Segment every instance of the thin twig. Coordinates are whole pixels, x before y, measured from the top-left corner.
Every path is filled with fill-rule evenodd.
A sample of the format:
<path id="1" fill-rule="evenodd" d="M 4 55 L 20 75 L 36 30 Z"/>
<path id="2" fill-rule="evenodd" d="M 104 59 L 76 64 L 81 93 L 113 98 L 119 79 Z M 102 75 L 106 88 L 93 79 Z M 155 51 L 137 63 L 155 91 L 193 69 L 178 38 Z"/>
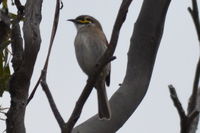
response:
<path id="1" fill-rule="evenodd" d="M 189 114 L 195 111 L 195 109 L 197 103 L 198 93 L 198 89 L 200 74 L 200 58 L 199 58 L 196 68 L 195 76 L 193 86 L 193 92 L 192 92 L 188 106 L 188 115 L 191 115 Z M 200 23 L 199 18 L 198 7 L 197 2 L 196 0 L 192 0 L 192 8 L 189 7 L 188 10 L 191 15 L 192 18 L 195 26 L 195 30 L 196 29 L 199 42 L 200 42 Z"/>
<path id="2" fill-rule="evenodd" d="M 51 36 L 50 41 L 48 52 L 44 66 L 42 71 L 45 71 L 43 70 L 47 71 L 48 65 L 49 60 L 51 51 L 53 44 L 53 43 L 57 29 L 59 19 L 60 9 L 60 0 L 57 0 L 56 8 L 55 10 L 54 21 L 53 25 L 52 32 Z M 34 96 L 34 95 L 41 80 L 41 78 L 42 72 L 32 92 L 31 93 L 31 94 L 28 99 L 28 103 L 27 104 L 31 101 Z"/>
<path id="3" fill-rule="evenodd" d="M 53 44 L 53 43 L 57 29 L 58 24 L 59 20 L 60 12 L 60 0 L 57 0 L 55 12 L 53 25 L 52 32 L 50 40 L 50 43 L 47 56 L 45 64 L 43 70 L 46 70 L 47 72 L 48 64 L 49 60 Z"/>
<path id="4" fill-rule="evenodd" d="M 195 76 L 193 85 L 193 89 L 192 93 L 190 97 L 190 100 L 188 106 L 188 113 L 194 112 L 193 111 L 195 108 L 198 101 L 197 102 L 198 92 L 199 79 L 200 75 L 200 58 L 199 58 L 196 68 Z"/>
<path id="5" fill-rule="evenodd" d="M 176 92 L 175 88 L 171 85 L 168 86 L 170 91 L 170 95 L 175 107 L 176 107 L 177 110 L 181 120 L 185 120 L 186 118 L 187 117 L 185 112 L 179 99 Z"/>
<path id="6" fill-rule="evenodd" d="M 178 111 L 181 121 L 181 133 L 191 133 L 196 132 L 197 127 L 199 119 L 199 109 L 197 109 L 197 103 L 198 105 L 200 101 L 197 101 L 199 96 L 198 88 L 200 75 L 200 57 L 199 59 L 196 68 L 195 78 L 194 79 L 193 88 L 188 105 L 188 111 L 187 116 L 179 100 L 174 87 L 171 85 L 169 85 L 170 93 L 171 93 L 171 97 L 173 101 L 175 106 Z M 199 16 L 197 2 L 196 0 L 192 0 L 192 8 L 189 7 L 188 10 L 191 15 L 192 18 L 195 26 L 199 42 L 200 40 L 200 29 Z"/>
<path id="7" fill-rule="evenodd" d="M 195 25 L 195 26 L 197 33 L 198 39 L 200 42 L 200 28 L 199 17 L 198 8 L 197 1 L 196 0 L 192 0 L 192 8 L 189 7 L 188 10 L 191 15 L 192 18 Z"/>
<path id="8" fill-rule="evenodd" d="M 49 47 L 48 52 L 44 66 L 40 77 L 41 78 L 41 82 L 40 82 L 43 89 L 48 99 L 50 106 L 55 117 L 61 129 L 62 130 L 65 123 L 62 117 L 57 108 L 53 98 L 50 91 L 47 83 L 46 80 L 47 71 L 48 65 L 49 60 L 51 51 L 53 44 L 53 43 L 57 29 L 59 19 L 60 9 L 60 0 L 57 0 L 56 7 L 55 11 L 54 20 L 52 31 L 51 37 L 50 39 L 50 43 Z"/>
<path id="9" fill-rule="evenodd" d="M 61 129 L 63 128 L 65 122 L 64 121 L 61 115 L 58 110 L 54 101 L 51 93 L 48 86 L 46 81 L 46 77 L 48 65 L 50 55 L 53 44 L 54 38 L 57 30 L 58 20 L 59 22 L 60 5 L 60 0 L 57 0 L 56 7 L 55 11 L 54 20 L 52 31 L 51 37 L 50 39 L 50 43 L 49 47 L 48 52 L 44 66 L 40 76 L 28 100 L 27 105 L 30 102 L 34 95 L 36 91 L 39 84 L 41 83 L 41 85 L 48 99 L 50 106 L 55 117 Z"/>
<path id="10" fill-rule="evenodd" d="M 48 86 L 46 82 L 47 81 L 43 81 L 42 79 L 41 84 L 41 85 L 47 97 L 53 113 L 54 113 L 54 115 L 61 129 L 62 129 L 65 122 L 64 121 L 57 108 L 52 96 Z"/>
<path id="11" fill-rule="evenodd" d="M 26 107 L 27 106 L 34 96 L 38 86 L 39 86 L 39 85 L 41 81 L 41 76 L 42 78 L 41 74 L 36 84 L 31 93 L 29 97 L 28 98 L 27 103 Z"/>
<path id="12" fill-rule="evenodd" d="M 198 88 L 199 83 L 200 71 L 200 58 L 199 58 L 196 69 L 196 70 L 193 86 L 193 90 L 192 94 L 190 98 L 188 109 L 188 113 L 191 113 L 195 107 L 196 103 Z M 194 23 L 198 38 L 199 42 L 200 40 L 200 28 L 199 17 L 198 8 L 196 0 L 192 0 L 192 8 L 190 7 L 189 6 L 188 10 L 191 15 L 192 19 Z"/>
<path id="13" fill-rule="evenodd" d="M 61 0 L 61 4 L 60 9 L 63 9 L 64 5 L 62 1 Z"/>
<path id="14" fill-rule="evenodd" d="M 75 124 L 79 118 L 82 111 L 82 109 L 85 103 L 91 92 L 94 85 L 92 84 L 95 84 L 95 79 L 93 78 L 89 78 L 87 83 L 78 100 L 76 103 L 75 107 L 72 114 L 71 115 L 68 121 L 65 126 L 65 129 L 62 130 L 64 130 L 63 133 L 71 133 L 72 130 Z"/>
<path id="15" fill-rule="evenodd" d="M 199 96 L 200 90 L 198 89 L 200 76 L 200 58 L 199 56 L 198 62 L 196 67 L 195 78 L 194 76 L 193 90 L 191 95 L 190 98 L 188 105 L 188 112 L 187 117 L 188 115 L 188 121 L 189 125 L 187 131 L 188 129 L 188 132 L 192 133 L 196 132 L 199 121 L 199 103 L 200 105 Z M 192 0 L 192 8 L 189 7 L 188 10 L 191 15 L 192 18 L 194 23 L 200 45 L 200 26 L 199 15 L 197 2 L 196 0 Z"/>
<path id="16" fill-rule="evenodd" d="M 195 133 L 196 131 L 199 119 L 199 110 L 197 106 L 199 105 L 198 97 L 199 92 L 198 88 L 200 75 L 200 57 L 197 64 L 196 71 L 193 86 L 192 95 L 191 93 L 190 99 L 188 105 L 188 111 L 187 116 L 179 100 L 174 87 L 171 84 L 169 87 L 171 95 L 172 101 L 173 99 L 174 104 L 178 111 L 181 121 L 181 133 Z M 192 0 L 192 8 L 189 7 L 188 10 L 191 15 L 192 18 L 195 26 L 199 42 L 200 40 L 200 29 L 199 16 L 197 2 L 196 0 Z"/>

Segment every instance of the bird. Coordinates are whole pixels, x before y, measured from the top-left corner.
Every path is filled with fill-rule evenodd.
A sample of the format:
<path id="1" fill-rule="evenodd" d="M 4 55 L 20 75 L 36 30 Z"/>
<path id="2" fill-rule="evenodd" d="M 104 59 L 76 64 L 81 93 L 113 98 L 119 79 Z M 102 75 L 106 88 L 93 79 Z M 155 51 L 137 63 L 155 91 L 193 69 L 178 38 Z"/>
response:
<path id="1" fill-rule="evenodd" d="M 75 51 L 76 57 L 79 65 L 83 72 L 89 76 L 93 73 L 95 66 L 103 55 L 107 49 L 108 45 L 108 43 L 106 37 L 104 33 L 101 25 L 99 21 L 93 17 L 89 15 L 81 15 L 73 19 L 69 19 L 67 20 L 73 22 L 77 30 L 77 33 L 74 41 Z M 100 120 L 110 120 L 111 118 L 111 111 L 110 106 L 108 100 L 106 89 L 106 85 L 109 86 L 110 84 L 111 65 L 109 62 L 103 69 L 98 78 L 94 86 L 95 87 L 97 91 L 98 105 L 98 115 Z"/>

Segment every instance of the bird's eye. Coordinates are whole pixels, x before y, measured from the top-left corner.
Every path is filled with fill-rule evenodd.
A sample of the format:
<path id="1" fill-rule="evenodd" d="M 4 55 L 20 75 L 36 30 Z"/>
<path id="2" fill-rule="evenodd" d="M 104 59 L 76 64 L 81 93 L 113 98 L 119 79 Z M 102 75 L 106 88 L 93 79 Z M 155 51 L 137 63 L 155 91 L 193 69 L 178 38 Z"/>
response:
<path id="1" fill-rule="evenodd" d="M 78 21 L 82 24 L 88 24 L 93 22 L 89 19 L 87 18 L 86 18 L 82 19 L 81 19 Z"/>

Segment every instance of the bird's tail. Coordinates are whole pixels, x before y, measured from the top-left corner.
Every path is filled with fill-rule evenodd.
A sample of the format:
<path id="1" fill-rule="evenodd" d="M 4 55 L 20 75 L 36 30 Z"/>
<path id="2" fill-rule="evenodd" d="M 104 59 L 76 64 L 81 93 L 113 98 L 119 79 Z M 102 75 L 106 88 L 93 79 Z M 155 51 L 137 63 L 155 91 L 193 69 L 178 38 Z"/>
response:
<path id="1" fill-rule="evenodd" d="M 109 120 L 111 117 L 111 113 L 110 106 L 108 100 L 106 91 L 105 82 L 101 83 L 97 85 L 96 86 L 98 101 L 98 111 L 99 117 L 100 119 L 104 119 Z"/>

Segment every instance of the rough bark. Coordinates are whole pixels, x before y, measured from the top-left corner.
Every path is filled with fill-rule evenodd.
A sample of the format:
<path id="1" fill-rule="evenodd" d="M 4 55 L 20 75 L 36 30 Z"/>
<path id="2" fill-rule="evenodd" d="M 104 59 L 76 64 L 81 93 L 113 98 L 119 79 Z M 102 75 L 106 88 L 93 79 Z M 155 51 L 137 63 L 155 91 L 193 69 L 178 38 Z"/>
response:
<path id="1" fill-rule="evenodd" d="M 40 46 L 41 41 L 40 34 L 39 26 L 41 19 L 41 14 L 42 0 L 27 0 L 25 7 L 25 18 L 23 27 L 24 39 L 25 44 L 24 47 L 23 53 L 22 62 L 19 68 L 15 70 L 10 80 L 10 90 L 9 90 L 11 98 L 11 103 L 10 108 L 7 114 L 7 118 L 6 123 L 7 128 L 6 129 L 7 133 L 26 133 L 25 128 L 24 121 L 26 106 L 30 82 L 34 67 L 34 66 Z"/>
<path id="2" fill-rule="evenodd" d="M 11 45 L 13 57 L 12 60 L 12 66 L 15 72 L 16 71 L 20 68 L 22 62 L 23 54 L 23 40 L 21 36 L 21 34 L 19 22 L 17 19 L 15 22 L 14 20 L 11 30 Z"/>
<path id="3" fill-rule="evenodd" d="M 142 8 L 139 16 L 135 25 L 128 54 L 128 63 L 127 68 L 126 75 L 122 84 L 120 88 L 114 93 L 109 102 L 110 102 L 112 114 L 112 117 L 110 121 L 102 121 L 98 120 L 98 116 L 96 115 L 81 124 L 75 128 L 72 132 L 75 133 L 113 133 L 123 126 L 123 125 L 127 120 L 134 112 L 138 106 L 141 102 L 147 91 L 150 81 L 157 52 L 163 32 L 164 24 L 167 11 L 171 0 L 144 0 Z"/>
<path id="4" fill-rule="evenodd" d="M 10 28 L 9 29 L 10 23 L 10 21 L 8 15 L 5 11 L 1 10 L 0 11 L 0 50 L 4 49 L 5 46 L 4 45 L 5 41 L 9 40 L 7 39 L 8 37 L 9 32 Z"/>

